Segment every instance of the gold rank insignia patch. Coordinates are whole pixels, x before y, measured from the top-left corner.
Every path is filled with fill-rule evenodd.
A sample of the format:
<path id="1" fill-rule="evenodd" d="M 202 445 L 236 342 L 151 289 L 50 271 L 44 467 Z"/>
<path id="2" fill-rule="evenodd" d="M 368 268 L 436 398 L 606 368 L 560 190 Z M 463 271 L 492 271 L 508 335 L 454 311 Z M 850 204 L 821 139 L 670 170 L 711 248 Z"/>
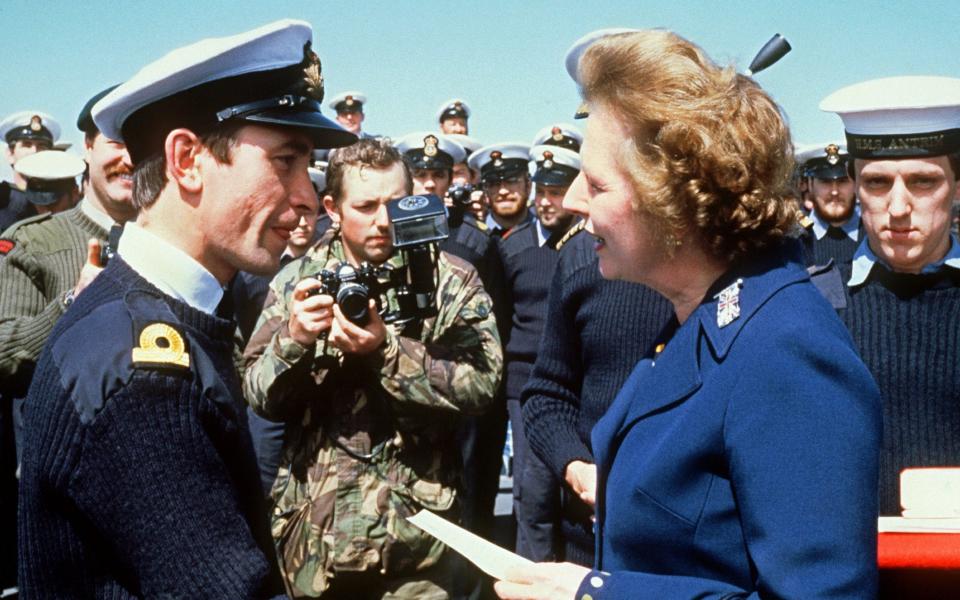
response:
<path id="1" fill-rule="evenodd" d="M 345 104 L 348 106 L 353 106 L 354 102 L 354 99 L 352 95 L 347 95 L 345 100 Z"/>
<path id="2" fill-rule="evenodd" d="M 428 157 L 433 157 L 437 155 L 438 149 L 437 145 L 439 140 L 433 135 L 428 135 L 423 139 L 424 145 L 424 155 Z"/>
<path id="3" fill-rule="evenodd" d="M 41 131 L 42 125 L 42 118 L 38 115 L 34 115 L 31 119 L 30 125 L 30 129 L 35 132 Z"/>
<path id="4" fill-rule="evenodd" d="M 559 142 L 563 140 L 563 136 L 562 131 L 560 127 L 554 126 L 551 131 L 553 140 Z"/>
<path id="5" fill-rule="evenodd" d="M 825 148 L 825 152 L 827 155 L 827 162 L 832 165 L 836 165 L 840 161 L 839 152 L 839 147 L 835 144 L 830 144 Z"/>
<path id="6" fill-rule="evenodd" d="M 500 167 L 503 165 L 502 154 L 500 151 L 492 151 L 490 157 L 493 161 L 494 167 Z"/>
<path id="7" fill-rule="evenodd" d="M 190 364 L 190 356 L 185 350 L 185 343 L 180 333 L 171 326 L 165 323 L 153 323 L 144 328 L 139 337 L 139 347 L 132 349 L 132 360 L 134 364 L 149 364 L 172 365 L 189 368 Z"/>

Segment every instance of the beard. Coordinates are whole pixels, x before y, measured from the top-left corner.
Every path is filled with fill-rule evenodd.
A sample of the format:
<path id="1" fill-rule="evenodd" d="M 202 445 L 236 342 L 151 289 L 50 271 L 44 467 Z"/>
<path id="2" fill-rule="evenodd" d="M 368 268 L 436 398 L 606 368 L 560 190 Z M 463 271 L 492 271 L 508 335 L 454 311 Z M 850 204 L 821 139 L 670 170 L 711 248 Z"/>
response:
<path id="1" fill-rule="evenodd" d="M 854 198 L 846 202 L 840 201 L 832 201 L 822 202 L 818 200 L 815 201 L 815 210 L 818 216 L 823 220 L 832 224 L 842 224 L 848 221 L 854 213 L 856 202 Z"/>

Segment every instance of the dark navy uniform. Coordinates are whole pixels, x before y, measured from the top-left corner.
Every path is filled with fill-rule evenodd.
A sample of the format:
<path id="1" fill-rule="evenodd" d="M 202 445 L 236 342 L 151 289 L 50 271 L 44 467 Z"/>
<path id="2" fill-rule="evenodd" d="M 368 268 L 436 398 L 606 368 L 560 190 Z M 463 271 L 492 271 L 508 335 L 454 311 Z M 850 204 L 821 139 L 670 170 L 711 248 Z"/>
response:
<path id="1" fill-rule="evenodd" d="M 556 523 L 560 513 L 559 482 L 542 462 L 530 453 L 521 411 L 521 393 L 532 372 L 541 338 L 547 323 L 547 302 L 552 278 L 559 256 L 554 247 L 560 236 L 541 245 L 538 221 L 532 220 L 513 228 L 498 244 L 505 274 L 506 286 L 510 294 L 511 320 L 510 338 L 505 346 L 505 383 L 507 403 L 513 436 L 513 482 L 514 510 L 517 520 L 516 550 L 521 555 L 536 561 L 556 560 L 558 555 Z"/>
<path id="2" fill-rule="evenodd" d="M 605 415 L 594 428 L 592 438 L 597 467 L 597 570 L 584 578 L 577 599 L 587 592 L 595 599 L 632 597 L 638 590 L 657 598 L 725 597 L 876 598 L 876 482 L 881 423 L 879 391 L 835 313 L 810 284 L 800 262 L 800 253 L 788 245 L 770 250 L 763 258 L 735 267 L 722 276 L 684 323 L 664 332 L 665 348 L 641 360 Z M 829 497 L 830 510 L 811 509 Z M 740 310 L 730 313 L 731 302 Z"/>
<path id="3" fill-rule="evenodd" d="M 0 183 L 0 234 L 16 222 L 37 214 L 35 207 L 29 200 L 27 194 L 13 186 L 8 182 L 4 181 Z"/>
<path id="4" fill-rule="evenodd" d="M 465 416 L 461 422 L 459 437 L 463 459 L 462 484 L 462 521 L 471 531 L 486 536 L 492 536 L 494 503 L 498 489 L 502 450 L 505 439 L 507 415 L 501 386 L 501 390 L 487 412 L 478 416 Z M 503 267 L 493 241 L 482 229 L 472 215 L 463 215 L 462 220 L 451 227 L 449 237 L 440 243 L 441 250 L 463 259 L 475 267 L 488 293 L 491 297 L 501 340 L 505 340 L 509 330 L 509 307 L 505 291 Z"/>
<path id="5" fill-rule="evenodd" d="M 20 502 L 20 581 L 23 597 L 158 595 L 221 597 L 258 597 L 281 591 L 261 490 L 232 357 L 233 322 L 207 314 L 160 292 L 119 258 L 114 258 L 56 325 L 40 358 L 27 401 Z"/>

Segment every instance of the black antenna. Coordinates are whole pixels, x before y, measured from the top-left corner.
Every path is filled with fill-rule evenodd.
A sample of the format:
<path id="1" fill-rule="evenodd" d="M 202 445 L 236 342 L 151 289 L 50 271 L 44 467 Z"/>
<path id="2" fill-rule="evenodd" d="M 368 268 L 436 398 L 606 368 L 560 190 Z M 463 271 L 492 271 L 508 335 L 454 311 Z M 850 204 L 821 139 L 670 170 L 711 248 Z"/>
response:
<path id="1" fill-rule="evenodd" d="M 751 62 L 746 72 L 748 76 L 754 75 L 776 63 L 792 49 L 788 41 L 778 33 L 777 33 L 764 45 Z"/>

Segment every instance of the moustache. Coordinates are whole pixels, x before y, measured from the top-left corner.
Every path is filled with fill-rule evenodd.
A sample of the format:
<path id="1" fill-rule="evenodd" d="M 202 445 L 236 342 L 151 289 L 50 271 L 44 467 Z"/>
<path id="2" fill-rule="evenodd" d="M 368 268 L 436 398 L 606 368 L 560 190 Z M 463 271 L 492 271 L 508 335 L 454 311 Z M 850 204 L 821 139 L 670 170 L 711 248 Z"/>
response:
<path id="1" fill-rule="evenodd" d="M 124 164 L 119 165 L 105 168 L 105 174 L 107 178 L 110 178 L 118 176 L 132 176 L 133 169 Z"/>

